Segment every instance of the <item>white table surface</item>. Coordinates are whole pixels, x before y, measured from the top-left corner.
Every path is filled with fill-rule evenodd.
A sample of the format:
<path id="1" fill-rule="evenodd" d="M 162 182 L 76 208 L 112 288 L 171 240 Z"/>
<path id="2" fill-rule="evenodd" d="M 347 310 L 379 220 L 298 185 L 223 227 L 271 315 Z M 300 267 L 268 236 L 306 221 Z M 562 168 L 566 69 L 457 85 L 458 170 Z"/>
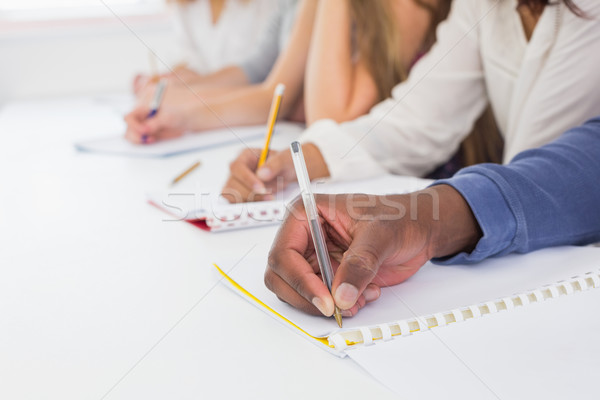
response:
<path id="1" fill-rule="evenodd" d="M 0 399 L 184 399 L 245 397 L 254 398 L 392 398 L 396 397 L 351 361 L 330 355 L 251 305 L 221 284 L 210 263 L 217 262 L 228 269 L 257 243 L 271 243 L 275 228 L 263 228 L 219 234 L 207 233 L 183 222 L 164 222 L 165 215 L 146 203 L 145 192 L 166 186 L 171 179 L 199 158 L 204 164 L 189 177 L 219 188 L 224 181 L 229 161 L 245 146 L 241 144 L 164 159 L 135 159 L 79 153 L 72 146 L 73 141 L 119 132 L 120 119 L 101 119 L 83 111 L 90 99 L 72 99 L 10 104 L 0 110 L 0 185 Z M 290 138 L 275 138 L 275 147 L 285 146 Z"/>

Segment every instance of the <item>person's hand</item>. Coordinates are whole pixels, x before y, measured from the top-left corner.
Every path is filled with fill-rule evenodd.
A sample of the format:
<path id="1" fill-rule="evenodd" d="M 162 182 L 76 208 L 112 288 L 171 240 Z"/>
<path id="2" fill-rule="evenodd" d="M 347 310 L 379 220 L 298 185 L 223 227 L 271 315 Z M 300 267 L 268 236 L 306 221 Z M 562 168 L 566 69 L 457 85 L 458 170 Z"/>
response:
<path id="1" fill-rule="evenodd" d="M 197 110 L 204 105 L 192 90 L 184 87 L 166 86 L 163 100 L 155 116 L 148 118 L 150 111 L 149 105 L 154 94 L 154 84 L 149 84 L 140 96 L 137 106 L 124 117 L 127 127 L 125 138 L 134 143 L 153 143 L 157 141 L 179 137 L 186 131 L 193 130 L 193 121 Z"/>
<path id="2" fill-rule="evenodd" d="M 316 200 L 335 276 L 332 285 L 332 296 L 322 280 L 304 208 L 300 199 L 294 203 L 280 228 L 269 255 L 265 278 L 265 285 L 282 300 L 310 314 L 332 316 L 335 304 L 341 309 L 344 316 L 353 316 L 366 304 L 380 297 L 380 288 L 400 283 L 412 276 L 429 258 L 449 255 L 473 247 L 481 235 L 478 225 L 468 205 L 459 193 L 448 185 L 441 185 L 408 195 L 379 196 L 359 194 L 333 195 L 317 195 Z"/>
<path id="3" fill-rule="evenodd" d="M 125 135 L 126 139 L 133 143 L 140 144 L 149 144 L 154 143 L 160 140 L 165 140 L 181 136 L 187 129 L 186 123 L 187 113 L 186 109 L 181 107 L 175 107 L 161 106 L 155 116 L 147 118 L 151 110 L 148 106 L 140 105 L 124 117 L 127 124 L 127 129 Z"/>
<path id="4" fill-rule="evenodd" d="M 142 92 L 144 89 L 149 83 L 151 79 L 152 78 L 148 75 L 144 74 L 137 74 L 134 78 L 132 86 L 133 88 L 133 92 L 136 97 L 139 97 Z"/>
<path id="5" fill-rule="evenodd" d="M 265 164 L 257 170 L 258 162 L 262 149 L 245 149 L 230 165 L 230 175 L 221 193 L 230 203 L 253 201 L 273 200 L 276 193 L 284 189 L 291 183 L 296 181 L 295 170 L 289 149 L 282 151 L 271 150 Z M 314 144 L 309 143 L 302 146 L 310 178 L 315 179 L 329 176 L 328 169 L 320 152 Z"/>
<path id="6" fill-rule="evenodd" d="M 153 75 L 143 74 L 136 74 L 132 82 L 133 92 L 138 99 L 147 98 L 148 93 L 153 93 L 154 86 L 162 79 L 167 79 L 168 85 L 180 85 L 184 86 L 191 85 L 195 82 L 201 80 L 202 76 L 195 71 L 189 68 L 184 64 L 175 65 L 169 73 Z"/>

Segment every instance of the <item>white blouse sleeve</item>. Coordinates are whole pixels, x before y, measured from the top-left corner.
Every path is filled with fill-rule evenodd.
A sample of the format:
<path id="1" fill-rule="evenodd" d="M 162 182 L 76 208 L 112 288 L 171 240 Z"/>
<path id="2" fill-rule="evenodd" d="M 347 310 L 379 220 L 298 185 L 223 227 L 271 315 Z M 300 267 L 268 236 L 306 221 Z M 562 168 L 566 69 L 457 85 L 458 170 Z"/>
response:
<path id="1" fill-rule="evenodd" d="M 413 68 L 408 79 L 394 88 L 392 97 L 375 106 L 368 114 L 353 121 L 337 124 L 329 120 L 319 121 L 311 126 L 302 136 L 301 141 L 314 143 L 318 146 L 328 166 L 332 179 L 353 179 L 369 177 L 387 171 L 399 174 L 422 176 L 450 158 L 462 140 L 470 131 L 474 122 L 486 106 L 487 100 L 479 48 L 479 24 L 484 23 L 487 11 L 479 0 L 455 0 L 449 18 L 438 27 L 438 41 L 428 54 Z"/>

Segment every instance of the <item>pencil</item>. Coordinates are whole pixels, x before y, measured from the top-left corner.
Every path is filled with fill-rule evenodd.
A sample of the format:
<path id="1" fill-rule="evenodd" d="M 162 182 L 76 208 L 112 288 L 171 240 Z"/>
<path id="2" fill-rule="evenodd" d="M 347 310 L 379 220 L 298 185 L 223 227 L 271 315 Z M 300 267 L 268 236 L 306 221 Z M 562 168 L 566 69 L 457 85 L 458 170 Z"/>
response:
<path id="1" fill-rule="evenodd" d="M 202 164 L 200 163 L 202 162 L 198 161 L 195 163 L 179 175 L 172 181 L 171 185 L 173 185 L 177 183 L 186 176 L 194 170 L 199 166 Z"/>
<path id="2" fill-rule="evenodd" d="M 275 89 L 272 102 L 268 121 L 268 125 L 265 139 L 265 143 L 261 154 L 259 159 L 257 169 L 263 166 L 267 158 L 269 151 L 270 143 L 282 100 L 283 94 L 285 90 L 285 85 L 281 84 L 278 84 Z"/>
<path id="3" fill-rule="evenodd" d="M 158 67 L 155 53 L 151 50 L 148 50 L 148 57 L 150 68 L 150 74 L 149 83 L 156 83 L 159 81 L 160 77 L 158 70 Z"/>

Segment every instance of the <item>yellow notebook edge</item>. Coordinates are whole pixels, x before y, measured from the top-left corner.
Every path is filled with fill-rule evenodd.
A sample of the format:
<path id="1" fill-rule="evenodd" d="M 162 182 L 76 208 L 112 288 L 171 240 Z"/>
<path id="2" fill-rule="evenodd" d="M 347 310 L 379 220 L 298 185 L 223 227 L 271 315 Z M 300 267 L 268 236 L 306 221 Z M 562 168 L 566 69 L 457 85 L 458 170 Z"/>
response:
<path id="1" fill-rule="evenodd" d="M 251 293 L 243 287 L 223 271 L 217 264 L 213 264 L 213 265 L 222 277 L 229 282 L 229 284 L 239 292 L 273 315 L 310 338 L 334 350 L 335 346 L 330 344 L 327 337 L 321 337 L 313 336 L 296 324 L 269 306 Z"/>

